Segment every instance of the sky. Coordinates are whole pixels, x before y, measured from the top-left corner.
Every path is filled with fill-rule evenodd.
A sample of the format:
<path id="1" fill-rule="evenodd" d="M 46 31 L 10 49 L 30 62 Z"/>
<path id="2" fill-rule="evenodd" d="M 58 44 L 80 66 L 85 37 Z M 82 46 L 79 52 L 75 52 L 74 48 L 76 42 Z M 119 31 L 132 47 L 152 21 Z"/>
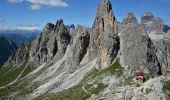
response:
<path id="1" fill-rule="evenodd" d="M 91 27 L 94 21 L 96 12 L 97 6 L 101 1 L 102 0 L 0 0 L 0 30 L 17 29 L 33 30 L 37 29 L 41 30 L 45 25 L 46 23 L 50 22 L 55 24 L 58 19 L 63 19 L 65 24 L 69 24 L 67 25 L 73 24 L 77 25 L 78 24 L 83 25 L 89 27 Z M 170 0 L 110 0 L 112 4 L 113 12 L 115 16 L 118 21 L 122 21 L 125 16 L 126 16 L 128 12 L 133 12 L 136 17 L 137 17 L 139 23 L 141 17 L 143 13 L 148 11 L 152 12 L 155 17 L 159 17 L 163 19 L 165 23 L 165 24 L 170 25 Z"/>

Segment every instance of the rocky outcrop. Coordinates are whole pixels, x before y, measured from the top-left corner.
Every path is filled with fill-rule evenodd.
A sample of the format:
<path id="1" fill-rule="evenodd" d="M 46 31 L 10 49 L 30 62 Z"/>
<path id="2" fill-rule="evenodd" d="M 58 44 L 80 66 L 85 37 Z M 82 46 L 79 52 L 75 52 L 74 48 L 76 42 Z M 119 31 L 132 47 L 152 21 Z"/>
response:
<path id="1" fill-rule="evenodd" d="M 169 63 L 170 59 L 170 41 L 165 39 L 160 39 L 162 40 L 154 40 L 154 42 L 156 50 L 156 54 L 159 62 L 161 66 L 162 74 L 165 74 L 170 71 L 170 61 Z"/>
<path id="2" fill-rule="evenodd" d="M 117 55 L 119 48 L 119 40 L 117 35 L 118 35 L 116 31 L 115 32 L 116 24 L 116 20 L 113 14 L 112 10 L 112 6 L 109 0 L 103 0 L 101 4 L 98 7 L 95 21 L 93 25 L 92 32 L 90 38 L 90 50 L 89 48 L 90 58 L 93 59 L 96 57 L 98 57 L 100 61 L 102 69 L 103 68 L 107 68 L 112 63 L 114 59 Z"/>
<path id="3" fill-rule="evenodd" d="M 128 24 L 125 29 L 121 32 L 120 41 L 120 61 L 122 65 L 125 69 L 125 70 L 129 70 L 124 72 L 126 73 L 128 77 L 131 73 L 132 76 L 134 72 L 137 71 L 144 71 L 144 72 L 149 74 L 153 77 L 158 75 L 160 71 L 159 67 L 160 67 L 159 63 L 157 59 L 157 57 L 154 51 L 153 43 L 152 42 L 148 36 L 145 32 L 141 25 L 132 23 L 134 24 Z"/>
<path id="4" fill-rule="evenodd" d="M 10 57 L 9 58 L 7 62 L 6 61 L 6 65 L 11 64 L 13 64 L 13 66 L 21 66 L 26 63 L 27 63 L 29 59 L 29 55 L 31 44 L 29 43 L 21 43 L 18 50 L 17 50 L 16 54 Z"/>
<path id="5" fill-rule="evenodd" d="M 125 24 L 125 25 L 129 23 L 137 23 L 137 19 L 136 18 L 132 12 L 129 12 L 125 18 L 123 20 L 123 24 Z"/>
<path id="6" fill-rule="evenodd" d="M 148 22 L 153 21 L 156 19 L 152 13 L 150 12 L 146 12 L 142 15 L 141 20 L 142 25 L 143 24 Z"/>
<path id="7" fill-rule="evenodd" d="M 162 34 L 164 31 L 164 24 L 162 20 L 162 19 L 154 17 L 154 15 L 150 12 L 146 12 L 146 14 L 145 12 L 141 18 L 141 23 L 146 31 L 147 31 L 148 34 Z"/>
<path id="8" fill-rule="evenodd" d="M 170 27 L 168 25 L 164 25 L 163 28 L 164 32 L 167 33 L 168 33 L 168 30 L 170 34 Z"/>
<path id="9" fill-rule="evenodd" d="M 37 66 L 47 61 L 48 59 L 48 51 L 47 44 L 51 36 L 52 33 L 53 35 L 54 28 L 55 26 L 53 24 L 49 23 L 47 24 L 46 25 L 43 30 L 40 34 L 36 39 L 36 40 L 33 41 L 31 50 L 30 55 L 31 55 L 31 59 L 33 60 L 32 62 L 33 66 Z"/>
<path id="10" fill-rule="evenodd" d="M 75 40 L 73 46 L 73 61 L 75 65 L 78 65 L 84 57 L 87 52 L 87 47 L 88 49 L 90 39 L 90 35 L 86 28 L 82 26 L 77 26 L 76 30 L 75 28 L 76 32 L 76 35 Z"/>
<path id="11" fill-rule="evenodd" d="M 71 37 L 70 36 L 69 31 L 68 31 L 66 26 L 64 25 L 63 20 L 58 20 L 56 24 L 56 25 L 50 23 L 46 24 L 45 28 L 44 28 L 39 37 L 37 37 L 37 39 L 33 41 L 33 45 L 31 49 L 31 59 L 33 59 L 33 65 L 36 66 L 37 66 L 43 63 L 54 59 L 56 61 L 63 57 L 67 47 L 70 42 Z"/>
<path id="12" fill-rule="evenodd" d="M 64 25 L 63 20 L 59 20 L 58 22 L 57 20 L 55 31 L 54 31 L 57 42 L 57 46 L 58 50 L 54 58 L 55 60 L 56 61 L 63 57 L 67 48 L 68 44 L 69 45 L 71 38 L 71 37 L 68 30 L 66 26 Z"/>

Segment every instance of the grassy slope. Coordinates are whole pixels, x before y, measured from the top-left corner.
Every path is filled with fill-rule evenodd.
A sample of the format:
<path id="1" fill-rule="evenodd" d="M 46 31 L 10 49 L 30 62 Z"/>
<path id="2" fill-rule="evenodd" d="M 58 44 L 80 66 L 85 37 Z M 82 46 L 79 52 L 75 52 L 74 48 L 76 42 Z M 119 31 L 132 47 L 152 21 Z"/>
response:
<path id="1" fill-rule="evenodd" d="M 170 79 L 168 82 L 167 80 L 164 84 L 163 89 L 169 91 L 170 93 Z"/>
<path id="2" fill-rule="evenodd" d="M 51 64 L 48 65 L 47 63 L 46 67 L 44 67 L 41 71 L 37 73 L 32 76 L 32 74 L 29 78 L 25 78 L 21 80 L 19 80 L 15 83 L 11 85 L 6 88 L 0 90 L 1 91 L 0 94 L 0 98 L 6 99 L 10 99 L 5 97 L 9 97 L 11 94 L 15 94 L 14 98 L 15 97 L 17 97 L 17 96 L 21 97 L 26 95 L 32 92 L 33 92 L 33 90 L 37 88 L 38 84 L 37 82 L 34 84 L 30 84 L 31 80 L 35 79 L 37 76 L 41 74 L 44 70 L 48 68 Z M 31 66 L 27 66 L 29 67 L 26 69 L 21 77 L 23 77 L 27 75 L 33 70 Z"/>
<path id="3" fill-rule="evenodd" d="M 97 84 L 97 88 L 93 87 L 93 84 L 88 84 L 89 79 L 90 80 L 94 80 L 98 77 L 102 75 L 110 75 L 110 74 L 112 75 L 121 76 L 123 72 L 123 70 L 120 65 L 118 59 L 115 63 L 108 68 L 103 70 L 99 70 L 95 69 L 86 76 L 84 78 L 80 83 L 80 84 L 71 88 L 67 90 L 65 90 L 59 93 L 53 94 L 48 94 L 48 93 L 44 95 L 37 97 L 36 100 L 42 100 L 40 99 L 51 100 L 84 100 L 92 96 L 90 95 L 92 94 L 98 95 L 96 94 L 98 94 L 106 88 L 108 86 L 101 84 L 103 83 L 95 83 Z M 82 89 L 83 85 L 84 87 L 88 92 L 87 94 L 83 89 Z"/>
<path id="4" fill-rule="evenodd" d="M 0 76 L 1 74 L 0 79 L 0 86 L 3 86 L 11 82 L 16 79 L 24 68 L 26 64 L 22 64 L 24 65 L 15 69 L 13 68 L 16 68 L 11 66 L 13 65 L 10 65 L 6 66 L 1 69 L 0 70 Z M 21 84 L 18 82 L 15 83 L 5 88 L 1 89 L 0 88 L 1 93 L 0 91 L 0 97 L 7 95 L 8 95 L 13 92 L 15 93 L 16 91 L 17 90 L 21 88 L 25 88 L 26 85 L 21 82 Z M 22 75 L 20 79 L 22 78 L 32 71 L 33 69 L 29 64 L 28 66 Z M 19 84 L 21 85 L 18 85 Z"/>

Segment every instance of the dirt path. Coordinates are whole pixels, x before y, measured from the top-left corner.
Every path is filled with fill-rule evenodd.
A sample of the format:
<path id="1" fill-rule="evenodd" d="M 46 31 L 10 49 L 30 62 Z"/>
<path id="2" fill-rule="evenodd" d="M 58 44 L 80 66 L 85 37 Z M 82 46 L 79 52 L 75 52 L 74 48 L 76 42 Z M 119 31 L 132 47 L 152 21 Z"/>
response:
<path id="1" fill-rule="evenodd" d="M 85 85 L 83 86 L 82 87 L 83 91 L 84 91 L 89 94 L 90 94 L 93 100 L 95 100 L 94 97 L 96 95 L 89 92 L 85 89 Z"/>
<path id="2" fill-rule="evenodd" d="M 29 61 L 25 67 L 15 80 L 1 87 L 0 88 L 1 89 L 5 88 L 10 85 L 14 84 L 16 81 L 17 83 L 17 81 L 22 75 L 24 71 L 25 71 L 29 64 L 32 60 L 29 60 Z"/>

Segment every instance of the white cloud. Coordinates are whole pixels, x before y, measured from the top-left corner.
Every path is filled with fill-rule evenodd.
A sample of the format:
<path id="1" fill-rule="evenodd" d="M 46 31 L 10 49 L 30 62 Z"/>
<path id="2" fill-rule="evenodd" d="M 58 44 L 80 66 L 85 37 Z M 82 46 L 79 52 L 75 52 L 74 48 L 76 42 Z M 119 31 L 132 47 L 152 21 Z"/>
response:
<path id="1" fill-rule="evenodd" d="M 15 26 L 0 26 L 0 31 L 11 30 L 23 30 L 32 31 L 37 30 L 41 30 L 41 27 L 39 25 L 33 24 L 19 24 Z"/>
<path id="2" fill-rule="evenodd" d="M 39 5 L 34 5 L 36 4 L 32 5 L 31 4 L 31 9 L 36 10 L 40 9 L 42 7 Z"/>
<path id="3" fill-rule="evenodd" d="M 8 0 L 9 2 L 14 3 L 20 3 L 24 1 L 22 0 Z"/>
<path id="4" fill-rule="evenodd" d="M 33 24 L 29 24 L 23 23 L 25 24 L 19 24 L 15 26 L 16 29 L 21 30 L 39 30 L 39 28 L 40 30 L 39 25 Z"/>
<path id="5" fill-rule="evenodd" d="M 34 10 L 40 9 L 44 7 L 68 7 L 68 4 L 62 0 L 8 0 L 9 2 L 14 3 L 20 3 L 24 1 L 25 2 L 31 3 L 30 4 L 30 8 Z"/>

